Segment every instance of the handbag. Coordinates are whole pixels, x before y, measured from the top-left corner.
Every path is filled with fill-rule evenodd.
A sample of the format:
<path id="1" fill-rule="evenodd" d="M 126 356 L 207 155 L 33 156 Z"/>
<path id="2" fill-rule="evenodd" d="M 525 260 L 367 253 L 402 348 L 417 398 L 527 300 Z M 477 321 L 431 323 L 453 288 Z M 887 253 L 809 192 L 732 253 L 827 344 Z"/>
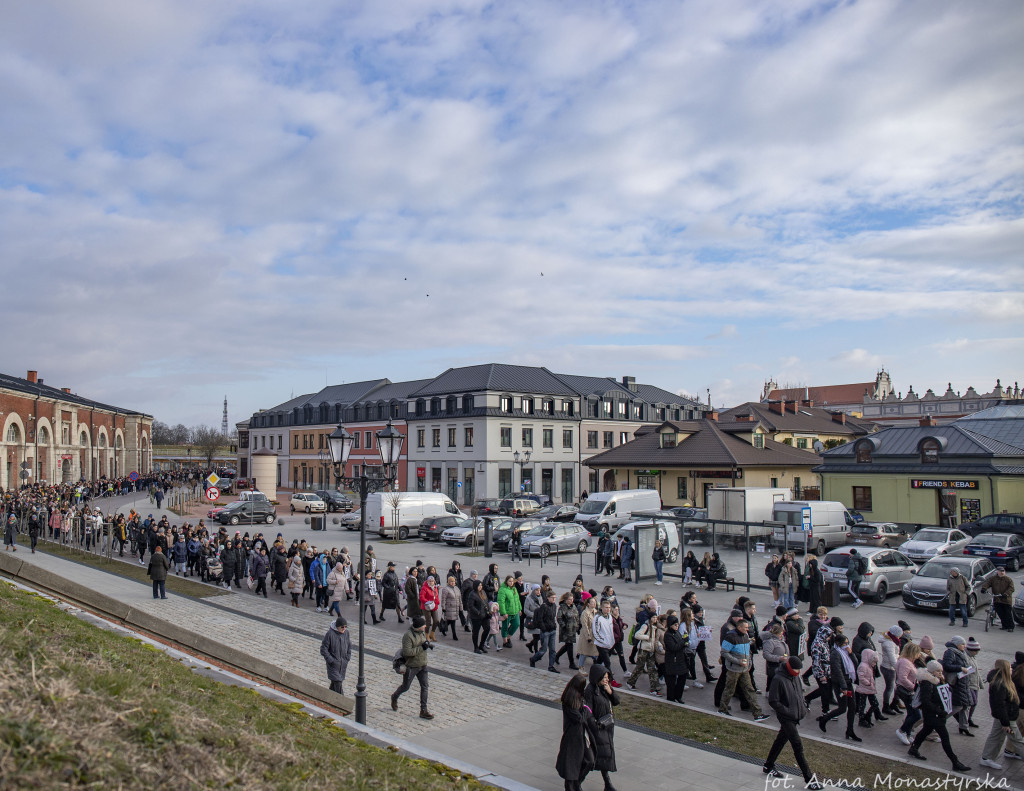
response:
<path id="1" fill-rule="evenodd" d="M 253 590 L 256 585 L 256 580 L 253 576 L 249 576 L 246 581 L 247 586 L 249 590 Z"/>
<path id="2" fill-rule="evenodd" d="M 435 602 L 431 601 L 427 601 L 426 603 L 425 601 L 425 609 L 428 611 L 432 611 L 436 609 L 436 605 Z"/>
<path id="3" fill-rule="evenodd" d="M 597 720 L 598 724 L 603 728 L 611 727 L 614 723 L 614 718 L 612 712 L 608 712 Z"/>

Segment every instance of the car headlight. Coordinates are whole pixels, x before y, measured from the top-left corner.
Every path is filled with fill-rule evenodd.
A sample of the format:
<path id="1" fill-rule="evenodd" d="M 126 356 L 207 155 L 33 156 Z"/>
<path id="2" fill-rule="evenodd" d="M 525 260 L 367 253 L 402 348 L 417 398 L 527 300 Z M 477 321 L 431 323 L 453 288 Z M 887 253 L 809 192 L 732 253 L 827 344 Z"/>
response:
<path id="1" fill-rule="evenodd" d="M 936 555 L 938 552 L 938 548 L 930 548 L 925 550 L 923 554 L 930 555 Z"/>

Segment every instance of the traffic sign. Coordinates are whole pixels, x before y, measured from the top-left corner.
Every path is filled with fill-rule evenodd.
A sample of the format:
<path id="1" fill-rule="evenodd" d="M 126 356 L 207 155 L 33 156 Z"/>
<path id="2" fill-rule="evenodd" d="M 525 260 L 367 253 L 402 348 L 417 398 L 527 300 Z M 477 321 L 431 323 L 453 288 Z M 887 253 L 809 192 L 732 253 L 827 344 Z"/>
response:
<path id="1" fill-rule="evenodd" d="M 20 473 L 20 478 L 24 480 L 27 480 L 30 476 L 31 474 L 29 470 L 22 470 Z"/>
<path id="2" fill-rule="evenodd" d="M 205 494 L 206 498 L 211 501 L 215 501 L 219 498 L 220 492 L 218 488 L 212 486 L 206 489 Z"/>
<path id="3" fill-rule="evenodd" d="M 801 511 L 802 521 L 802 530 L 805 532 L 810 532 L 811 528 L 811 508 L 808 506 L 804 506 Z"/>
<path id="4" fill-rule="evenodd" d="M 206 481 L 209 487 L 216 487 L 216 484 L 219 482 L 220 478 L 214 471 L 207 477 Z"/>
<path id="5" fill-rule="evenodd" d="M 132 471 L 129 475 L 129 480 L 134 481 L 132 482 L 138 481 L 139 477 L 139 473 L 136 471 Z"/>

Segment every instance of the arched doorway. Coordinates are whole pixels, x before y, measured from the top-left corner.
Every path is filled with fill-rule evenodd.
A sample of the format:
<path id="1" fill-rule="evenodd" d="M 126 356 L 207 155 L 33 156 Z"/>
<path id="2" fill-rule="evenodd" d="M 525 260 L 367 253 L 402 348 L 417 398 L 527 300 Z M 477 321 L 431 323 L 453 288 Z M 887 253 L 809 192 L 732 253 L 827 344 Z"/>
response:
<path id="1" fill-rule="evenodd" d="M 615 475 L 613 470 L 606 470 L 603 477 L 602 486 L 602 491 L 613 491 L 616 489 L 615 482 Z"/>
<path id="2" fill-rule="evenodd" d="M 72 464 L 70 458 L 64 458 L 61 462 L 61 481 L 64 483 L 68 483 L 72 482 Z"/>

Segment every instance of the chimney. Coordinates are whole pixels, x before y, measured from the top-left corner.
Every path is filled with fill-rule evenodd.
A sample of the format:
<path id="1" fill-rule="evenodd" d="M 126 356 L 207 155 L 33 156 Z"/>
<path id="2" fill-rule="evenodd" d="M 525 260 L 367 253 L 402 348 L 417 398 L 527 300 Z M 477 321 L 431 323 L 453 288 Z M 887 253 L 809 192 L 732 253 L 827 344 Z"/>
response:
<path id="1" fill-rule="evenodd" d="M 933 427 L 937 425 L 934 417 L 930 415 L 920 418 L 919 423 L 920 427 Z"/>
<path id="2" fill-rule="evenodd" d="M 66 393 L 64 394 L 69 394 L 71 393 L 71 389 L 67 387 L 63 387 L 65 388 L 61 388 L 61 392 Z"/>
<path id="3" fill-rule="evenodd" d="M 716 422 L 718 422 L 719 418 L 719 413 L 716 409 L 705 413 L 706 419 Z"/>
<path id="4" fill-rule="evenodd" d="M 814 403 L 813 399 L 806 399 L 802 400 L 802 406 L 809 408 L 813 408 L 814 407 Z"/>
<path id="5" fill-rule="evenodd" d="M 42 377 L 38 378 L 38 383 L 39 385 L 43 385 L 44 383 L 44 381 Z"/>
<path id="6" fill-rule="evenodd" d="M 781 415 L 785 413 L 785 408 L 786 404 L 785 400 L 782 400 L 778 402 L 770 402 L 769 407 L 770 411 Z"/>
<path id="7" fill-rule="evenodd" d="M 797 414 L 800 405 L 795 399 L 789 406 L 793 415 Z"/>
<path id="8" fill-rule="evenodd" d="M 835 422 L 845 426 L 846 423 L 846 413 L 842 412 L 831 412 L 831 419 Z"/>
<path id="9" fill-rule="evenodd" d="M 33 370 L 28 370 L 26 378 L 30 383 L 37 383 L 37 371 Z"/>
<path id="10" fill-rule="evenodd" d="M 622 376 L 622 382 L 623 386 L 632 391 L 637 391 L 637 389 L 635 377 L 629 376 Z"/>
<path id="11" fill-rule="evenodd" d="M 749 414 L 739 415 L 735 418 L 737 422 L 754 422 L 754 416 L 748 413 Z"/>

